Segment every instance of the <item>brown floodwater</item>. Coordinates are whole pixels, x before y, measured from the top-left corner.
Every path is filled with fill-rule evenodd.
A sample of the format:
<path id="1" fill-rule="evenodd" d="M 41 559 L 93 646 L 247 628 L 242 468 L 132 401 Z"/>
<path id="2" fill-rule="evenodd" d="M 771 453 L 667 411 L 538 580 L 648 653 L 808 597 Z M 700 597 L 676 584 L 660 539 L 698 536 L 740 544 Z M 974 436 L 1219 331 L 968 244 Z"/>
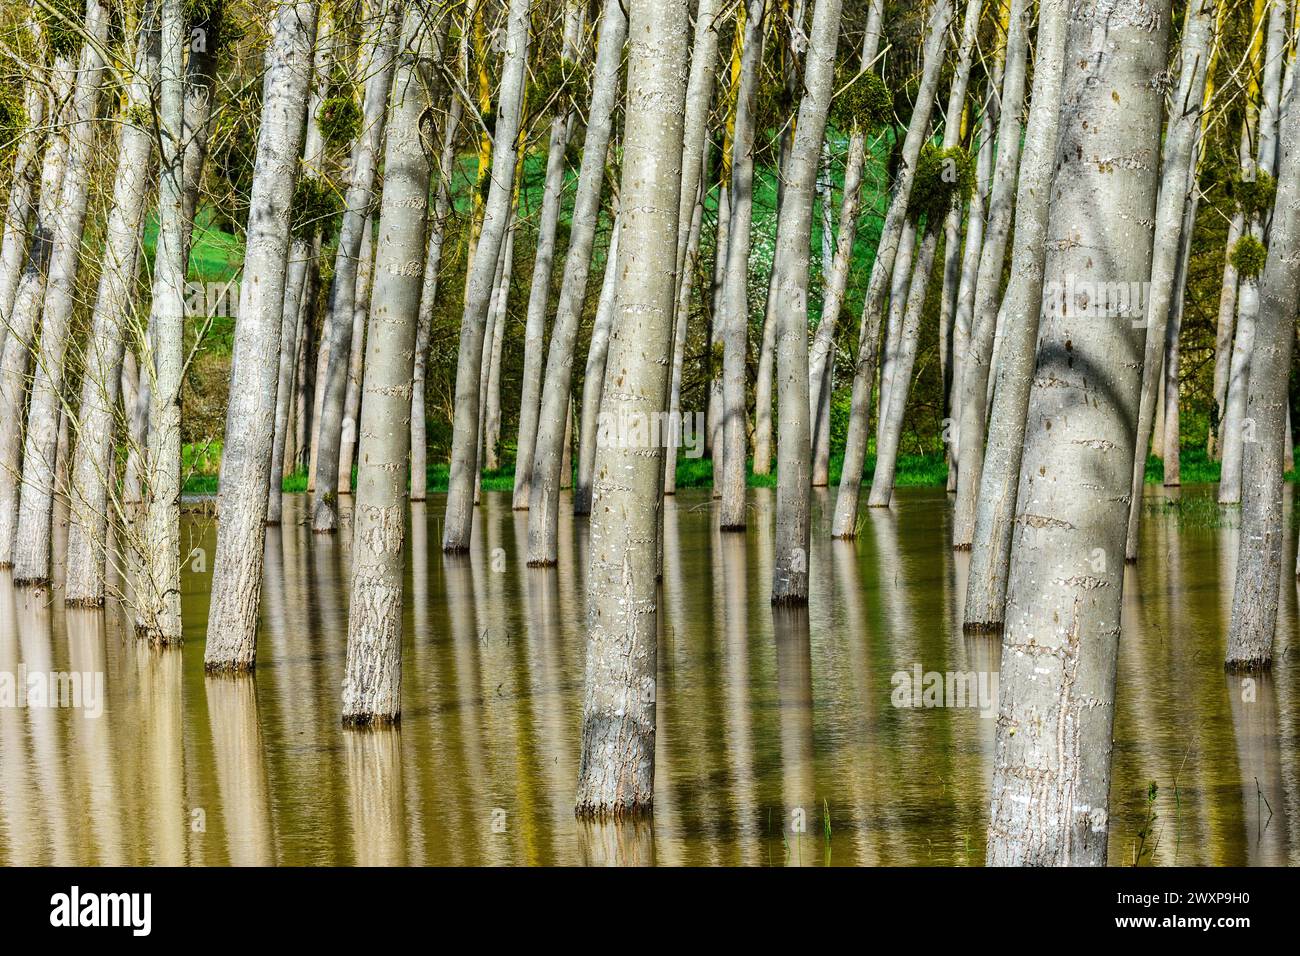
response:
<path id="1" fill-rule="evenodd" d="M 994 730 L 988 698 L 913 707 L 912 679 L 929 672 L 997 674 L 999 643 L 960 631 L 965 559 L 948 549 L 949 508 L 942 490 L 899 489 L 891 510 L 867 509 L 855 543 L 829 541 L 826 493 L 815 494 L 808 611 L 775 613 L 769 605 L 774 493 L 751 490 L 749 532 L 720 534 L 708 493 L 686 492 L 667 502 L 659 664 L 655 812 L 647 823 L 594 826 L 573 819 L 584 664 L 586 524 L 564 516 L 558 569 L 525 567 L 526 514 L 511 513 L 508 494 L 484 492 L 469 556 L 441 555 L 441 497 L 412 507 L 407 566 L 401 727 L 381 732 L 345 731 L 340 722 L 349 576 L 348 534 L 316 537 L 306 525 L 302 497 L 287 496 L 284 528 L 269 528 L 256 676 L 243 679 L 205 678 L 202 656 L 215 529 L 211 517 L 187 513 L 183 528 L 185 645 L 161 653 L 135 641 L 129 608 L 112 601 L 104 611 L 65 610 L 60 590 L 16 590 L 0 576 L 0 674 L 102 673 L 103 695 L 93 708 L 0 706 L 0 864 L 904 864 L 977 865 L 983 862 Z M 1149 489 L 1140 565 L 1127 571 L 1115 733 L 1110 849 L 1111 864 L 1295 864 L 1300 856 L 1300 776 L 1297 765 L 1296 581 L 1287 562 L 1273 675 L 1244 684 L 1221 669 L 1237 543 L 1236 512 L 1215 509 L 1208 488 L 1186 488 L 1181 512 L 1161 503 L 1180 492 Z"/>

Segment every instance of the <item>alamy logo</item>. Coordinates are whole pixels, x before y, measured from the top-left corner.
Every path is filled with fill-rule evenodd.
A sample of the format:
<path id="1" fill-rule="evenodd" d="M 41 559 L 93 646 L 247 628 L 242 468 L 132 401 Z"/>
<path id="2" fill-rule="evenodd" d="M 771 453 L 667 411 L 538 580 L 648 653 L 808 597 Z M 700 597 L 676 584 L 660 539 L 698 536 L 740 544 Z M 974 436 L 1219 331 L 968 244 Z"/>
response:
<path id="1" fill-rule="evenodd" d="M 206 317 L 237 318 L 239 311 L 240 285 L 238 281 L 233 280 L 222 282 L 204 282 L 190 281 L 186 283 L 184 291 L 185 313 L 188 317 Z"/>
<path id="2" fill-rule="evenodd" d="M 100 671 L 93 672 L 29 671 L 25 664 L 20 664 L 18 671 L 0 671 L 0 708 L 71 708 L 81 710 L 85 717 L 96 718 L 102 715 L 104 699 L 104 673 Z"/>
<path id="3" fill-rule="evenodd" d="M 945 672 L 923 671 L 920 663 L 914 663 L 911 671 L 899 670 L 892 675 L 891 704 L 897 708 L 969 708 L 979 710 L 981 717 L 988 718 L 996 716 L 998 704 L 998 673 L 994 671 Z"/>
<path id="4" fill-rule="evenodd" d="M 136 937 L 147 936 L 151 933 L 151 893 L 82 893 L 77 885 L 73 885 L 68 893 L 56 893 L 51 898 L 50 925 L 56 927 L 130 927 Z"/>
<path id="5" fill-rule="evenodd" d="M 705 413 L 656 412 L 651 414 L 621 410 L 617 413 L 599 412 L 597 419 L 597 446 L 606 448 L 643 449 L 674 447 L 682 449 L 686 458 L 700 458 L 704 452 Z"/>
<path id="6" fill-rule="evenodd" d="M 1133 320 L 1134 327 L 1144 327 L 1150 283 L 1146 281 L 1118 282 L 1104 282 L 1080 279 L 1070 273 L 1065 280 L 1048 282 L 1044 289 L 1044 307 L 1047 315 L 1066 318 L 1127 318 Z"/>

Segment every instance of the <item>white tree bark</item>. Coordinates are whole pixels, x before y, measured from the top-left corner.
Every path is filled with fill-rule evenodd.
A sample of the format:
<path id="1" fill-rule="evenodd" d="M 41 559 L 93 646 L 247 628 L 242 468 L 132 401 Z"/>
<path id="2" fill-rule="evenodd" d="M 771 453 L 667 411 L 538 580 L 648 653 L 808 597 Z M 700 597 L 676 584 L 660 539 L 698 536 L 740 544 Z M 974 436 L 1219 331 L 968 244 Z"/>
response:
<path id="1" fill-rule="evenodd" d="M 681 383 L 691 298 L 703 219 L 704 175 L 708 167 L 708 115 L 716 80 L 720 23 L 722 16 L 720 0 L 700 0 L 697 7 L 684 121 L 681 199 L 679 206 L 673 360 L 668 407 L 669 415 L 681 413 Z M 676 494 L 677 435 L 673 432 L 665 441 L 664 494 Z"/>
<path id="2" fill-rule="evenodd" d="M 882 439 L 886 424 L 885 410 L 889 407 L 890 391 L 893 385 L 898 354 L 901 344 L 903 322 L 909 286 L 917 249 L 917 228 L 915 222 L 909 219 L 904 224 L 897 255 L 893 266 L 881 353 L 880 379 L 877 402 L 876 431 L 877 445 Z"/>
<path id="3" fill-rule="evenodd" d="M 697 183 L 697 199 L 692 212 L 692 224 L 682 271 L 686 274 L 678 287 L 675 309 L 674 326 L 674 350 L 668 409 L 670 416 L 681 416 L 682 381 L 690 304 L 694 287 L 694 273 L 698 264 L 704 205 L 702 186 Z M 676 494 L 676 468 L 678 457 L 678 435 L 674 429 L 665 441 L 664 495 Z"/>
<path id="4" fill-rule="evenodd" d="M 32 349 L 41 313 L 68 154 L 68 124 L 72 114 L 75 68 L 68 57 L 58 57 L 52 71 L 48 113 L 56 122 L 48 135 L 42 163 L 34 227 L 9 319 L 0 366 L 0 568 L 12 568 L 18 512 L 19 484 L 23 444 L 22 432 Z"/>
<path id="5" fill-rule="evenodd" d="M 616 270 L 620 227 L 620 221 L 616 214 L 607 255 L 601 289 L 586 364 L 582 397 L 577 478 L 573 494 L 575 515 L 589 515 L 591 506 L 591 485 L 595 459 L 599 415 L 607 365 L 609 337 L 614 315 L 617 280 Z"/>
<path id="6" fill-rule="evenodd" d="M 1163 435 L 1163 483 L 1165 487 L 1178 487 L 1181 483 L 1180 459 L 1181 449 L 1180 404 L 1180 344 L 1194 233 L 1200 198 L 1198 170 L 1201 152 L 1201 139 L 1198 137 L 1188 173 L 1186 206 L 1183 223 L 1178 267 L 1174 285 L 1175 292 L 1165 345 L 1164 400 L 1166 409 L 1172 408 L 1176 412 L 1167 420 Z"/>
<path id="7" fill-rule="evenodd" d="M 297 353 L 299 323 L 314 318 L 315 310 L 303 308 L 309 273 L 317 268 L 321 242 L 321 224 L 295 222 L 291 231 L 291 242 L 281 324 L 280 350 L 270 476 L 268 483 L 267 525 L 279 524 L 282 518 L 282 501 L 292 384 Z M 318 27 L 313 59 L 313 71 L 302 155 L 302 176 L 318 181 L 324 172 L 325 144 L 319 118 L 329 85 L 333 63 L 333 19 L 328 10 L 323 10 Z"/>
<path id="8" fill-rule="evenodd" d="M 1262 75 L 1258 141 L 1258 168 L 1271 176 L 1276 175 L 1277 167 L 1279 128 L 1279 110 L 1281 99 L 1283 69 L 1287 58 L 1288 34 L 1288 20 L 1294 16 L 1293 4 L 1285 0 L 1262 0 L 1267 5 L 1265 54 Z"/>
<path id="9" fill-rule="evenodd" d="M 961 392 L 964 357 L 969 344 L 976 282 L 982 251 L 987 207 L 991 189 L 995 132 L 994 114 L 998 112 L 999 91 L 989 90 L 980 122 L 976 164 L 976 186 L 967 210 L 968 221 L 951 336 L 952 357 L 947 406 L 950 419 L 958 413 Z M 960 428 L 951 428 L 948 437 L 948 456 L 949 466 L 947 490 L 955 493 L 960 451 Z"/>
<path id="10" fill-rule="evenodd" d="M 479 382 L 484 350 L 484 339 L 497 264 L 512 216 L 515 171 L 528 47 L 529 16 L 531 8 L 530 0 L 509 0 L 505 53 L 497 108 L 489 194 L 485 204 L 483 222 L 467 285 L 467 293 L 461 325 L 456 382 L 449 489 L 444 522 L 443 549 L 448 552 L 462 552 L 469 548 L 480 465 L 478 453 L 480 412 Z"/>
<path id="11" fill-rule="evenodd" d="M 932 223 L 924 230 L 905 299 L 905 307 L 895 359 L 894 381 L 887 393 L 888 405 L 881 410 L 881 433 L 877 448 L 876 464 L 868 500 L 869 507 L 888 507 L 892 498 L 899 445 L 901 441 L 905 409 L 919 342 L 921 321 L 938 242 L 938 232 L 942 224 Z"/>
<path id="12" fill-rule="evenodd" d="M 89 177 L 82 172 L 90 166 L 94 148 L 95 121 L 104 66 L 103 46 L 108 34 L 108 9 L 100 0 L 87 0 L 84 24 L 86 39 L 82 45 L 67 145 L 67 167 L 73 174 L 64 177 L 54 221 L 53 241 L 42 312 L 40 342 L 32 385 L 24 444 L 18 518 L 13 550 L 14 580 L 15 586 L 43 586 L 49 583 L 52 545 L 52 523 L 59 424 L 63 405 L 64 361 L 74 306 L 75 285 L 80 266 L 82 237 L 89 201 Z"/>
<path id="13" fill-rule="evenodd" d="M 546 344 L 546 319 L 549 306 L 556 239 L 564 188 L 566 155 L 576 118 L 566 89 L 563 102 L 552 117 L 548 144 L 546 170 L 525 325 L 525 342 L 512 503 L 513 510 L 528 510 L 531 492 L 531 481 L 542 388 L 541 378 Z M 585 4 L 567 2 L 563 53 L 566 73 L 576 64 Z"/>
<path id="14" fill-rule="evenodd" d="M 1055 179 L 1051 195 L 1045 273 L 1053 283 L 1074 279 L 1076 288 L 1049 288 L 1051 307 L 1043 317 L 1028 414 L 1002 658 L 987 862 L 991 865 L 1105 865 L 1107 849 L 1114 693 L 1124 569 L 1122 557 L 1141 378 L 1142 334 L 1126 319 L 1100 314 L 1097 299 L 1076 283 L 1140 281 L 1149 274 L 1156 200 L 1162 98 L 1159 80 L 1166 66 L 1170 11 L 1169 0 L 1072 0 Z"/>
<path id="15" fill-rule="evenodd" d="M 1258 670 L 1270 666 L 1278 612 L 1283 544 L 1287 531 L 1283 507 L 1284 444 L 1290 441 L 1287 426 L 1288 382 L 1295 331 L 1296 302 L 1300 299 L 1300 104 L 1293 85 L 1281 115 L 1277 192 L 1269 253 L 1261 283 L 1261 302 L 1249 382 L 1247 415 L 1255 424 L 1255 441 L 1245 444 L 1242 514 L 1231 621 L 1225 666 L 1232 671 Z"/>
<path id="16" fill-rule="evenodd" d="M 102 606 L 106 565 L 107 528 L 112 510 L 112 488 L 116 479 L 113 440 L 124 353 L 124 333 L 135 298 L 146 198 L 155 158 L 151 130 L 136 120 L 139 110 L 150 110 L 158 64 L 156 11 L 150 5 L 142 9 L 136 28 L 132 69 L 121 113 L 113 196 L 85 360 L 73 461 L 64 595 L 67 605 Z"/>
<path id="17" fill-rule="evenodd" d="M 358 442 L 357 428 L 364 374 L 364 338 L 369 314 L 373 275 L 374 256 L 373 213 L 365 224 L 357 269 L 357 283 L 354 294 L 351 344 L 339 447 L 339 461 L 336 479 L 336 491 L 339 496 L 350 495 L 355 453 Z"/>
<path id="18" fill-rule="evenodd" d="M 266 58 L 267 75 L 252 188 L 239 313 L 233 349 L 230 398 L 220 476 L 221 499 L 205 651 L 206 671 L 248 672 L 255 666 L 257 624 L 262 578 L 268 479 L 274 424 L 274 394 L 278 371 L 279 341 L 290 236 L 288 213 L 303 136 L 316 23 L 316 4 L 284 2 L 277 8 Z"/>
<path id="19" fill-rule="evenodd" d="M 963 617 L 966 631 L 998 631 L 1002 630 L 1017 494 L 1020 479 L 1027 411 L 1033 378 L 1044 283 L 1044 249 L 1048 233 L 1049 202 L 1057 154 L 1068 0 L 1046 0 L 1039 7 L 1034 80 L 1019 179 L 1012 253 L 1011 279 L 1004 300 L 1006 315 L 1003 360 L 999 366 L 979 495 Z"/>
<path id="20" fill-rule="evenodd" d="M 352 579 L 343 696 L 343 720 L 346 725 L 390 724 L 400 718 L 401 657 L 406 480 L 410 435 L 409 420 L 417 319 L 422 285 L 431 165 L 421 140 L 421 119 L 431 100 L 429 59 L 435 48 L 431 22 L 432 4 L 418 3 L 407 7 L 392 94 L 385 155 L 385 185 L 381 200 L 370 326 L 367 340 L 352 555 Z M 526 37 L 519 36 L 521 19 L 526 32 L 526 0 L 511 0 L 509 54 L 522 60 Z M 521 69 L 507 70 L 502 87 L 515 90 L 521 79 Z M 505 119 L 498 123 L 498 135 L 514 135 Z"/>
<path id="21" fill-rule="evenodd" d="M 445 121 L 432 220 L 424 272 L 418 317 L 411 414 L 411 460 L 410 493 L 411 501 L 425 501 L 428 493 L 427 462 L 426 379 L 432 328 L 447 221 L 450 213 L 450 179 L 455 158 L 455 145 L 462 109 L 460 97 L 454 97 Z"/>
<path id="22" fill-rule="evenodd" d="M 988 391 L 1006 250 L 1012 223 L 1013 204 L 1021 146 L 1021 110 L 1007 107 L 1000 112 L 996 159 L 989 201 L 988 216 L 982 238 L 980 263 L 975 282 L 969 341 L 961 359 L 961 388 L 958 406 L 959 424 L 957 490 L 953 520 L 953 547 L 968 550 L 973 539 L 975 516 L 985 450 L 985 432 L 988 403 Z M 1024 96 L 1027 31 L 1023 26 L 1025 0 L 1018 0 L 1013 5 L 1010 22 L 1023 28 L 1012 30 L 1008 38 L 1003 102 L 1019 104 Z"/>
<path id="23" fill-rule="evenodd" d="M 578 323 L 586 293 L 594 234 L 597 222 L 614 106 L 619 96 L 619 73 L 628 26 L 621 0 L 606 0 L 601 18 L 585 142 L 574 208 L 568 253 L 548 351 L 530 482 L 527 561 L 531 566 L 556 564 L 558 556 L 558 516 L 564 437 L 568 428 L 566 412 L 571 400 L 571 374 Z"/>
<path id="24" fill-rule="evenodd" d="M 930 13 L 924 47 L 922 74 L 916 104 L 904 142 L 900 168 L 873 265 L 862 316 L 845 452 L 831 535 L 837 538 L 854 538 L 857 533 L 858 501 L 866 452 L 871 396 L 875 377 L 882 308 L 903 228 L 920 150 L 929 133 L 929 123 L 947 41 L 947 32 L 953 13 L 952 0 L 934 0 Z"/>
<path id="25" fill-rule="evenodd" d="M 314 475 L 312 503 L 312 526 L 316 533 L 329 533 L 337 529 L 337 485 L 343 416 L 351 357 L 358 265 L 363 230 L 372 211 L 378 159 L 386 121 L 386 106 L 393 75 L 394 45 L 399 27 L 399 6 L 391 0 L 380 0 L 375 21 L 368 36 L 362 75 L 366 77 L 362 125 L 354 151 L 327 310 L 328 359 L 324 363 L 324 381 L 316 383 L 321 405 L 315 420 Z"/>
<path id="26" fill-rule="evenodd" d="M 137 586 L 136 628 L 139 635 L 155 645 L 179 643 L 183 637 L 180 602 L 180 563 L 179 500 L 181 491 L 180 402 L 186 276 L 184 103 L 185 99 L 183 57 L 186 40 L 185 13 L 180 0 L 163 0 L 161 12 L 159 119 L 161 151 L 159 182 L 159 230 L 155 256 L 149 329 L 141 362 L 141 381 L 148 380 L 149 427 L 143 477 L 145 510 L 141 569 Z"/>
<path id="27" fill-rule="evenodd" d="M 650 812 L 653 804 L 655 744 L 655 690 L 658 630 L 657 537 L 662 475 L 661 450 L 616 446 L 599 447 L 595 469 L 588 581 L 588 632 L 582 738 L 576 810 L 581 817 L 620 817 Z M 628 100 L 621 195 L 623 222 L 618 261 L 617 311 L 610 342 L 609 367 L 619 370 L 602 398 L 602 411 L 613 416 L 652 416 L 662 410 L 668 387 L 676 281 L 676 244 L 680 198 L 688 29 L 686 0 L 641 0 L 630 5 Z"/>
<path id="28" fill-rule="evenodd" d="M 719 519 L 721 530 L 743 530 L 746 525 L 746 483 L 747 433 L 746 374 L 749 330 L 748 263 L 751 246 L 753 188 L 754 113 L 763 48 L 765 0 L 748 0 L 732 142 L 730 194 L 731 202 L 729 235 L 722 311 L 719 323 L 723 348 L 723 463 Z"/>
<path id="29" fill-rule="evenodd" d="M 27 79 L 24 89 L 23 103 L 26 120 L 26 128 L 14 151 L 14 159 L 4 219 L 3 237 L 0 241 L 0 347 L 7 336 L 17 288 L 22 273 L 29 226 L 34 211 L 32 207 L 33 195 L 38 174 L 38 162 L 44 137 L 43 128 L 46 116 L 46 92 L 43 85 L 50 80 L 42 69 Z M 39 48 L 41 36 L 40 19 L 33 15 L 28 25 Z"/>
<path id="30" fill-rule="evenodd" d="M 776 244 L 773 270 L 778 270 L 776 314 L 779 318 L 776 349 L 778 367 L 777 516 L 771 599 L 773 604 L 802 604 L 808 601 L 808 562 L 811 516 L 811 418 L 807 312 L 809 242 L 817 162 L 831 101 L 842 4 L 839 0 L 816 0 L 805 61 L 804 94 L 800 104 Z"/>
<path id="31" fill-rule="evenodd" d="M 508 316 L 510 289 L 513 275 L 514 249 L 517 221 L 515 217 L 508 229 L 501 256 L 500 273 L 493 307 L 494 313 L 491 324 L 492 334 L 485 346 L 486 387 L 485 392 L 483 455 L 484 469 L 494 471 L 500 467 L 499 446 L 501 420 L 501 385 L 500 381 L 505 332 Z"/>
<path id="32" fill-rule="evenodd" d="M 944 254 L 940 303 L 939 350 L 940 381 L 945 387 L 950 381 L 953 360 L 952 341 L 963 259 L 962 218 L 965 206 L 964 202 L 954 204 L 943 224 L 944 240 Z M 971 67 L 982 7 L 981 3 L 969 2 L 963 29 L 962 45 L 950 90 L 944 121 L 944 148 L 960 145 Z M 989 71 L 990 88 L 999 86 L 996 78 L 1003 50 L 995 54 Z"/>
<path id="33" fill-rule="evenodd" d="M 833 259 L 823 295 L 822 315 L 812 342 L 809 360 L 812 458 L 812 483 L 814 487 L 825 487 L 829 482 L 831 396 L 834 382 L 835 335 L 847 288 L 861 200 L 861 187 L 866 155 L 867 130 L 856 124 L 851 133 L 845 171 L 839 222 Z M 882 33 L 883 0 L 871 0 L 861 62 L 862 72 L 871 69 L 876 58 Z"/>
<path id="34" fill-rule="evenodd" d="M 1231 217 L 1225 246 L 1224 267 L 1216 329 L 1214 376 L 1213 380 L 1215 412 L 1207 438 L 1207 453 L 1212 460 L 1218 460 L 1222 453 L 1222 431 L 1226 416 L 1227 393 L 1233 344 L 1236 328 L 1236 308 L 1240 282 L 1233 258 L 1233 252 L 1246 227 L 1243 211 L 1238 207 Z M 1249 117 L 1243 122 L 1239 144 L 1243 170 L 1251 165 L 1249 130 Z"/>
<path id="35" fill-rule="evenodd" d="M 1181 42 L 1179 79 L 1169 111 L 1164 140 L 1160 194 L 1157 208 L 1151 273 L 1145 306 L 1146 337 L 1141 398 L 1137 428 L 1125 556 L 1128 562 L 1137 561 L 1147 449 L 1152 446 L 1155 403 L 1164 390 L 1162 370 L 1171 310 L 1174 302 L 1188 195 L 1188 183 L 1200 121 L 1212 35 L 1217 17 L 1218 0 L 1192 0 Z M 1178 417 L 1176 390 L 1173 407 L 1166 406 L 1166 416 Z"/>

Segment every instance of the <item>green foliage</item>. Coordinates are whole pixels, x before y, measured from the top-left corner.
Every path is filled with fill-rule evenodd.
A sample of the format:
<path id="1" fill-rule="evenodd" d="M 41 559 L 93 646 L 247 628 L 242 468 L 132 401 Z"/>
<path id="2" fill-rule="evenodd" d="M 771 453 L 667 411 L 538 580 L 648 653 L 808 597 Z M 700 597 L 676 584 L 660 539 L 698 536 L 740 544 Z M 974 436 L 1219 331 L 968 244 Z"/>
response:
<path id="1" fill-rule="evenodd" d="M 1273 207 L 1276 194 L 1276 182 L 1267 172 L 1258 172 L 1254 180 L 1246 180 L 1240 179 L 1229 181 L 1229 194 L 1234 199 L 1237 209 L 1248 219 L 1258 215 L 1266 215 Z"/>
<path id="2" fill-rule="evenodd" d="M 558 113 L 571 108 L 584 106 L 590 98 L 589 73 L 576 64 L 557 56 L 549 58 L 532 71 L 528 80 L 527 101 L 530 110 L 538 111 L 550 109 Z"/>
<path id="3" fill-rule="evenodd" d="M 137 128 L 144 129 L 148 129 L 152 127 L 153 123 L 153 116 L 151 110 L 146 106 L 139 104 L 135 104 L 128 109 L 126 116 L 126 121 Z"/>
<path id="4" fill-rule="evenodd" d="M 915 222 L 923 218 L 930 224 L 935 224 L 946 215 L 954 201 L 966 198 L 974 187 L 974 165 L 969 151 L 961 147 L 944 149 L 928 145 L 922 148 L 909 201 L 908 212 Z"/>
<path id="5" fill-rule="evenodd" d="M 84 17 L 84 4 L 75 0 L 48 0 L 48 6 L 37 6 L 36 10 L 42 21 L 43 32 L 50 49 L 57 56 L 71 57 L 77 54 L 82 44 L 81 28 Z"/>
<path id="6" fill-rule="evenodd" d="M 227 108 L 218 112 L 209 144 L 209 162 L 212 189 L 211 206 L 217 218 L 216 227 L 237 235 L 242 231 L 247 221 L 249 195 L 252 183 L 256 146 L 261 113 L 261 84 L 249 84 L 231 97 Z"/>
<path id="7" fill-rule="evenodd" d="M 316 114 L 316 120 L 321 128 L 321 135 L 325 140 L 325 144 L 333 150 L 342 150 L 351 146 L 361 130 L 361 106 L 357 104 L 355 90 L 331 84 L 330 95 L 321 101 L 321 108 Z"/>
<path id="8" fill-rule="evenodd" d="M 184 14 L 187 23 L 191 25 L 201 24 L 210 22 L 221 9 L 223 0 L 184 0 Z"/>
<path id="9" fill-rule="evenodd" d="M 16 91 L 6 87 L 0 89 L 0 149 L 21 137 L 26 129 L 27 119 L 25 108 L 21 98 Z"/>
<path id="10" fill-rule="evenodd" d="M 301 175 L 296 182 L 291 204 L 291 219 L 293 234 L 299 238 L 307 238 L 319 228 L 324 236 L 330 236 L 337 224 L 337 218 L 342 209 L 341 199 L 333 186 L 324 179 L 313 176 Z"/>
<path id="11" fill-rule="evenodd" d="M 882 78 L 872 72 L 865 72 L 847 81 L 837 79 L 838 94 L 833 99 L 830 110 L 830 119 L 835 126 L 841 129 L 849 129 L 855 124 L 870 132 L 889 125 L 894 118 L 894 97 Z"/>
<path id="12" fill-rule="evenodd" d="M 1241 278 L 1255 278 L 1261 274 L 1267 260 L 1267 250 L 1259 240 L 1252 235 L 1247 234 L 1238 240 L 1231 253 L 1231 262 Z"/>

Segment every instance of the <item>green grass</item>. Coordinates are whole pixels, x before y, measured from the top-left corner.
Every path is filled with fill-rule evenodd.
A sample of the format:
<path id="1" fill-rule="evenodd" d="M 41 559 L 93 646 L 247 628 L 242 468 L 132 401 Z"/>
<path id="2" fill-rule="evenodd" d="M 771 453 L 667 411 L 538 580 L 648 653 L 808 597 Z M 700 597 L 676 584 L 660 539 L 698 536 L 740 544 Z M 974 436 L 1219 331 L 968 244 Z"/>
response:
<path id="1" fill-rule="evenodd" d="M 241 240 L 235 236 L 212 227 L 212 210 L 200 210 L 192 235 L 189 269 L 189 278 L 195 281 L 226 282 L 236 275 L 242 265 L 244 246 Z M 144 262 L 151 268 L 157 241 L 158 225 L 156 214 L 150 214 L 144 229 Z"/>
<path id="2" fill-rule="evenodd" d="M 1217 483 L 1220 479 L 1221 467 L 1219 462 L 1209 460 L 1203 445 L 1197 446 L 1184 446 L 1180 453 L 1180 479 L 1183 484 Z M 1147 460 L 1144 480 L 1148 484 L 1159 484 L 1163 482 L 1164 465 L 1162 459 L 1150 454 Z"/>
<path id="3" fill-rule="evenodd" d="M 1145 507 L 1148 513 L 1174 517 L 1180 530 L 1193 529 L 1212 529 L 1233 528 L 1238 526 L 1239 506 L 1219 505 L 1214 494 L 1190 494 L 1177 497 L 1149 500 Z"/>
<path id="4" fill-rule="evenodd" d="M 947 484 L 947 467 L 943 454 L 936 453 L 927 455 L 901 455 L 896 468 L 895 487 L 941 487 Z M 711 459 L 701 458 L 692 459 L 680 458 L 677 467 L 677 487 L 685 489 L 711 487 L 713 465 Z M 748 487 L 775 487 L 777 483 L 775 469 L 767 475 L 753 475 L 751 459 L 746 466 L 746 482 Z M 830 463 L 830 485 L 835 486 L 840 482 L 843 454 L 832 455 Z M 864 466 L 864 483 L 868 483 L 874 475 L 875 455 L 869 455 Z"/>
<path id="5" fill-rule="evenodd" d="M 183 450 L 184 491 L 189 494 L 216 494 L 222 443 L 214 441 L 201 445 L 186 445 Z M 902 455 L 897 461 L 895 487 L 944 487 L 947 480 L 947 465 L 942 452 L 922 455 Z M 1220 462 L 1210 461 L 1203 447 L 1183 447 L 1180 462 L 1182 484 L 1214 484 L 1220 479 Z M 712 487 L 713 464 L 711 459 L 680 457 L 677 466 L 677 488 L 694 489 Z M 512 491 L 514 479 L 514 462 L 506 461 L 497 469 L 483 471 L 481 486 L 483 491 Z M 449 464 L 441 462 L 428 465 L 427 476 L 429 492 L 446 492 L 449 484 Z M 777 486 L 775 470 L 766 475 L 753 475 L 752 460 L 746 466 L 747 487 L 770 488 Z M 1159 485 L 1163 480 L 1163 461 L 1155 456 L 1148 456 L 1144 482 Z M 285 476 L 283 487 L 285 493 L 306 492 L 306 475 L 302 471 Z M 834 454 L 830 463 L 830 484 L 833 488 L 840 482 L 843 454 Z M 869 483 L 874 475 L 875 455 L 868 455 L 864 468 L 863 484 Z M 1294 481 L 1297 473 L 1293 470 L 1286 473 L 1286 480 Z M 1189 498 L 1182 501 L 1202 500 Z"/>

